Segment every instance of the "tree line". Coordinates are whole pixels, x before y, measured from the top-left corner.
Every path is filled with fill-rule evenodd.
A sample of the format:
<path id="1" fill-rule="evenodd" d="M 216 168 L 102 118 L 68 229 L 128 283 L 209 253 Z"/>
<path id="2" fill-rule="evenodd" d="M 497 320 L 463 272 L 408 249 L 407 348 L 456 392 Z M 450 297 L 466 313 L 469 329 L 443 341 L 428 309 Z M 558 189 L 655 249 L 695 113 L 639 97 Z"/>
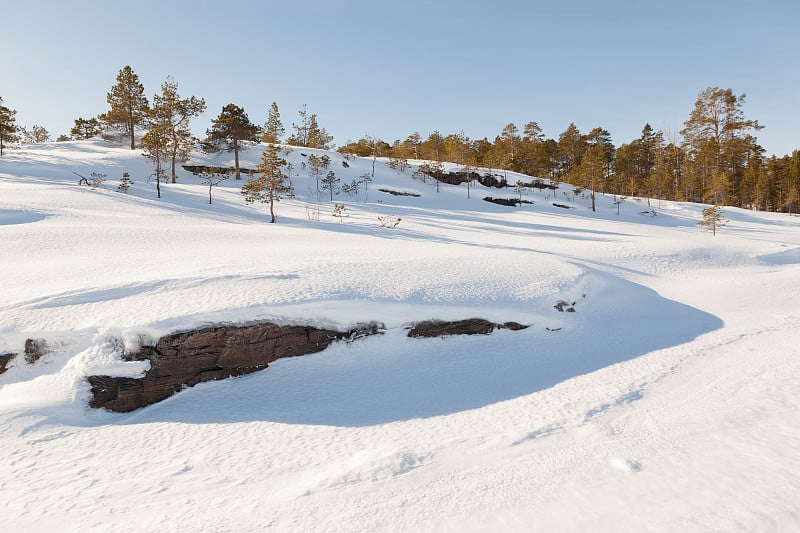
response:
<path id="1" fill-rule="evenodd" d="M 745 94 L 736 95 L 730 90 L 712 86 L 700 92 L 678 138 L 644 125 L 640 137 L 615 147 L 608 131 L 599 126 L 584 134 L 572 123 L 556 138 L 546 138 L 536 121 L 527 122 L 521 130 L 511 122 L 495 138 L 471 139 L 462 132 L 443 135 L 438 130 L 423 138 L 417 131 L 392 143 L 368 135 L 337 148 L 341 153 L 367 157 L 387 157 L 393 165 L 405 165 L 409 159 L 456 163 L 468 170 L 479 167 L 502 173 L 511 171 L 568 183 L 602 193 L 669 200 L 722 204 L 761 210 L 797 212 L 800 208 L 800 150 L 781 157 L 767 156 L 754 134 L 763 127 L 756 121 L 744 117 Z M 177 81 L 168 78 L 150 102 L 144 94 L 144 88 L 130 66 L 122 68 L 106 98 L 110 109 L 94 118 L 77 118 L 69 136 L 63 135 L 56 140 L 81 140 L 114 131 L 128 139 L 132 150 L 136 148 L 135 129 L 147 130 L 140 144 L 156 167 L 157 182 L 176 179 L 176 164 L 185 160 L 198 141 L 205 150 L 227 150 L 234 153 L 237 180 L 241 178 L 238 157 L 242 143 L 259 142 L 325 149 L 333 149 L 333 137 L 319 125 L 318 117 L 303 106 L 288 138 L 276 102 L 269 107 L 263 127 L 252 123 L 244 109 L 232 103 L 223 107 L 203 139 L 193 137 L 188 123 L 206 110 L 203 98 L 179 97 Z M 38 124 L 29 129 L 15 126 L 15 111 L 4 106 L 0 97 L 0 156 L 6 147 L 15 143 L 29 144 L 51 140 L 48 132 Z"/>
<path id="2" fill-rule="evenodd" d="M 366 157 L 388 157 L 392 161 L 415 159 L 455 163 L 467 168 L 481 167 L 500 172 L 513 171 L 558 182 L 564 181 L 586 189 L 620 196 L 707 203 L 781 212 L 798 212 L 800 208 L 800 151 L 781 157 L 767 157 L 754 134 L 763 127 L 755 120 L 746 119 L 743 110 L 745 95 L 736 95 L 729 89 L 710 87 L 699 93 L 693 109 L 678 138 L 671 138 L 645 123 L 640 137 L 615 147 L 608 131 L 598 126 L 584 134 L 572 123 L 556 138 L 546 138 L 538 124 L 531 120 L 521 130 L 513 123 L 508 124 L 494 139 L 470 139 L 463 132 L 444 135 L 435 131 L 423 139 L 417 131 L 391 144 L 369 135 L 340 147 L 339 151 Z"/>

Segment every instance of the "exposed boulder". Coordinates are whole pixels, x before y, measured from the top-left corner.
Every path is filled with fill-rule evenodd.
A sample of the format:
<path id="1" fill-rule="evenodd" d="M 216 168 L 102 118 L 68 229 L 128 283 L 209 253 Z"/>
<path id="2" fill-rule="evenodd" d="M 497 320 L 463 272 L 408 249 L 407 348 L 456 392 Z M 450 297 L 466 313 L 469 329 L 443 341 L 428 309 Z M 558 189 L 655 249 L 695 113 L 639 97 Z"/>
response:
<path id="1" fill-rule="evenodd" d="M 32 364 L 36 362 L 45 355 L 50 352 L 47 342 L 43 339 L 26 339 L 24 347 L 24 359 L 28 364 Z"/>
<path id="2" fill-rule="evenodd" d="M 16 357 L 16 353 L 5 353 L 0 355 L 0 374 L 3 374 L 8 368 L 8 364 Z"/>
<path id="3" fill-rule="evenodd" d="M 503 329 L 518 330 L 528 327 L 514 322 L 507 322 L 503 324 L 497 324 L 484 319 L 476 318 L 471 318 L 462 320 L 454 321 L 430 320 L 417 323 L 408 331 L 408 337 L 437 337 L 451 335 L 465 335 L 486 334 L 490 333 L 496 329 Z"/>
<path id="4" fill-rule="evenodd" d="M 374 322 L 345 332 L 308 326 L 261 323 L 247 326 L 218 326 L 168 335 L 158 340 L 154 346 L 141 348 L 137 353 L 125 355 L 128 360 L 149 360 L 151 366 L 143 378 L 122 378 L 106 376 L 89 376 L 93 397 L 90 406 L 97 408 L 101 407 L 112 411 L 127 412 L 166 399 L 183 388 L 193 386 L 198 383 L 251 373 L 266 368 L 268 364 L 280 358 L 304 355 L 321 351 L 337 340 L 357 338 L 379 333 L 384 327 Z"/>

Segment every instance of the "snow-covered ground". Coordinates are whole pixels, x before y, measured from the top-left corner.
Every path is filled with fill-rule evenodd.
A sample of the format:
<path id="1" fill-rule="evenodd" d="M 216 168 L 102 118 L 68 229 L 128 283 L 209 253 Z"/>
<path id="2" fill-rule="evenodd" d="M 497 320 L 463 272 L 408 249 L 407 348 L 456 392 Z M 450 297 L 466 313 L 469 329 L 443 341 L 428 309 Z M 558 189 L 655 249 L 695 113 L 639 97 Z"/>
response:
<path id="1" fill-rule="evenodd" d="M 726 209 L 729 224 L 714 236 L 696 226 L 703 206 L 626 199 L 618 216 L 613 197 L 598 195 L 596 214 L 572 187 L 525 193 L 523 207 L 504 207 L 480 200 L 485 196 L 514 198 L 513 190 L 471 188 L 422 182 L 377 161 L 374 181 L 356 196 L 338 195 L 349 216 L 339 220 L 301 166 L 315 150 L 296 149 L 289 155 L 297 197 L 277 203 L 278 224 L 269 224 L 266 205 L 246 206 L 233 178 L 214 189 L 212 205 L 202 181 L 181 169 L 179 183 L 162 186 L 163 199 L 156 199 L 151 167 L 139 153 L 96 140 L 39 145 L 6 153 L 0 160 L 0 353 L 21 351 L 26 338 L 45 338 L 55 351 L 31 366 L 18 356 L 0 380 L 0 496 L 3 531 L 792 531 L 800 522 L 800 217 Z M 163 402 L 126 415 L 88 409 L 88 374 L 141 375 L 147 364 L 122 362 L 119 346 L 210 323 L 268 320 L 342 327 L 375 319 L 386 324 L 386 334 L 336 345 L 318 354 L 277 361 L 263 372 L 189 388 Z M 471 318 L 530 323 L 524 331 L 501 330 L 486 336 L 409 339 L 403 326 L 418 320 Z M 331 168 L 345 184 L 371 170 L 373 162 L 330 153 Z M 97 191 L 77 184 L 77 175 L 104 172 L 109 180 Z M 231 164 L 233 156 L 196 153 L 191 164 Z M 256 167 L 262 148 L 253 146 L 241 153 L 242 167 Z M 125 170 L 135 182 L 127 195 L 115 190 Z M 576 313 L 560 313 L 553 307 L 560 299 L 575 303 Z M 381 227 L 378 217 L 401 217 L 397 228 Z M 380 188 L 420 194 L 416 197 L 379 193 Z"/>

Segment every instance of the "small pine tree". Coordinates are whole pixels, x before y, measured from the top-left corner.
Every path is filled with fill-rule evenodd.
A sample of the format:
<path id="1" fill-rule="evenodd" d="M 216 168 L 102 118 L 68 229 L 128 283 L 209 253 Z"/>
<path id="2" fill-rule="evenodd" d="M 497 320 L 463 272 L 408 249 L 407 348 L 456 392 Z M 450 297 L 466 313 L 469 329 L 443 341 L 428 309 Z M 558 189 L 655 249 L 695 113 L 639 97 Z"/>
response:
<path id="1" fill-rule="evenodd" d="M 155 174 L 157 190 L 157 197 L 161 199 L 160 186 L 162 179 L 166 182 L 166 173 L 164 166 L 169 159 L 169 132 L 164 124 L 157 124 L 152 127 L 142 139 L 142 146 L 146 151 L 143 155 L 152 161 L 155 166 Z"/>
<path id="2" fill-rule="evenodd" d="M 282 171 L 287 164 L 286 160 L 280 157 L 280 147 L 276 144 L 268 144 L 262 155 L 261 161 L 256 170 L 260 176 L 256 178 L 251 174 L 241 191 L 247 203 L 260 202 L 270 204 L 271 223 L 275 223 L 274 202 L 279 201 L 283 194 L 290 194 L 294 189 L 288 175 Z"/>
<path id="3" fill-rule="evenodd" d="M 317 193 L 320 191 L 320 179 L 322 175 L 325 165 L 324 161 L 319 157 L 314 154 L 308 155 L 308 162 L 306 167 L 308 170 L 310 177 L 315 179 Z"/>
<path id="4" fill-rule="evenodd" d="M 330 200 L 333 201 L 333 197 L 334 193 L 339 194 L 336 185 L 340 180 L 333 171 L 329 171 L 326 176 L 322 180 L 322 189 L 330 191 Z"/>
<path id="5" fill-rule="evenodd" d="M 261 141 L 265 143 L 280 144 L 282 138 L 285 133 L 285 129 L 280 119 L 280 114 L 276 102 L 273 102 L 268 112 L 267 120 L 264 126 Z"/>
<path id="6" fill-rule="evenodd" d="M 718 228 L 724 227 L 728 221 L 722 219 L 723 212 L 719 206 L 716 205 L 702 210 L 703 219 L 697 224 L 702 227 L 703 227 L 712 232 L 712 235 L 715 235 Z"/>
<path id="7" fill-rule="evenodd" d="M 128 172 L 124 172 L 118 186 L 118 192 L 127 193 L 130 187 L 133 183 Z"/>
<path id="8" fill-rule="evenodd" d="M 97 118 L 85 119 L 80 117 L 75 119 L 73 128 L 70 130 L 70 134 L 73 140 L 86 140 L 99 135 L 102 131 L 101 125 Z"/>
<path id="9" fill-rule="evenodd" d="M 527 191 L 527 187 L 523 181 L 519 180 L 518 180 L 515 185 L 514 189 L 518 196 L 518 203 L 521 207 L 522 201 L 522 196 L 525 191 Z"/>
<path id="10" fill-rule="evenodd" d="M 230 178 L 230 174 L 225 169 L 215 168 L 210 168 L 196 173 L 203 181 L 205 185 L 208 185 L 209 189 L 209 204 L 212 204 L 212 188 L 219 185 L 221 182 Z"/>

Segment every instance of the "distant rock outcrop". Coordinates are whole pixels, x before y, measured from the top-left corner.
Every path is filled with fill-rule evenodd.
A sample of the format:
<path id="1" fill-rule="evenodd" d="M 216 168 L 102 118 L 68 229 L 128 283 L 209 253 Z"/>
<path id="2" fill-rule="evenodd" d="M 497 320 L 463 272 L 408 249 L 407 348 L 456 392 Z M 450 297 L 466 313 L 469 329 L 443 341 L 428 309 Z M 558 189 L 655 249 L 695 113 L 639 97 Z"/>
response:
<path id="1" fill-rule="evenodd" d="M 143 378 L 125 378 L 105 376 L 89 376 L 93 398 L 90 405 L 120 412 L 127 412 L 165 399 L 182 389 L 203 382 L 251 373 L 266 368 L 268 364 L 280 358 L 304 355 L 321 351 L 337 340 L 358 338 L 380 332 L 383 326 L 373 323 L 344 332 L 307 326 L 262 323 L 248 326 L 218 326 L 164 336 L 153 347 L 143 347 L 136 353 L 125 356 L 130 360 L 150 360 L 151 367 Z"/>
<path id="2" fill-rule="evenodd" d="M 454 321 L 429 320 L 417 323 L 408 331 L 408 337 L 436 337 L 452 335 L 464 335 L 487 334 L 497 329 L 521 330 L 528 327 L 515 322 L 507 322 L 503 324 L 497 324 L 484 319 L 475 318 Z"/>

